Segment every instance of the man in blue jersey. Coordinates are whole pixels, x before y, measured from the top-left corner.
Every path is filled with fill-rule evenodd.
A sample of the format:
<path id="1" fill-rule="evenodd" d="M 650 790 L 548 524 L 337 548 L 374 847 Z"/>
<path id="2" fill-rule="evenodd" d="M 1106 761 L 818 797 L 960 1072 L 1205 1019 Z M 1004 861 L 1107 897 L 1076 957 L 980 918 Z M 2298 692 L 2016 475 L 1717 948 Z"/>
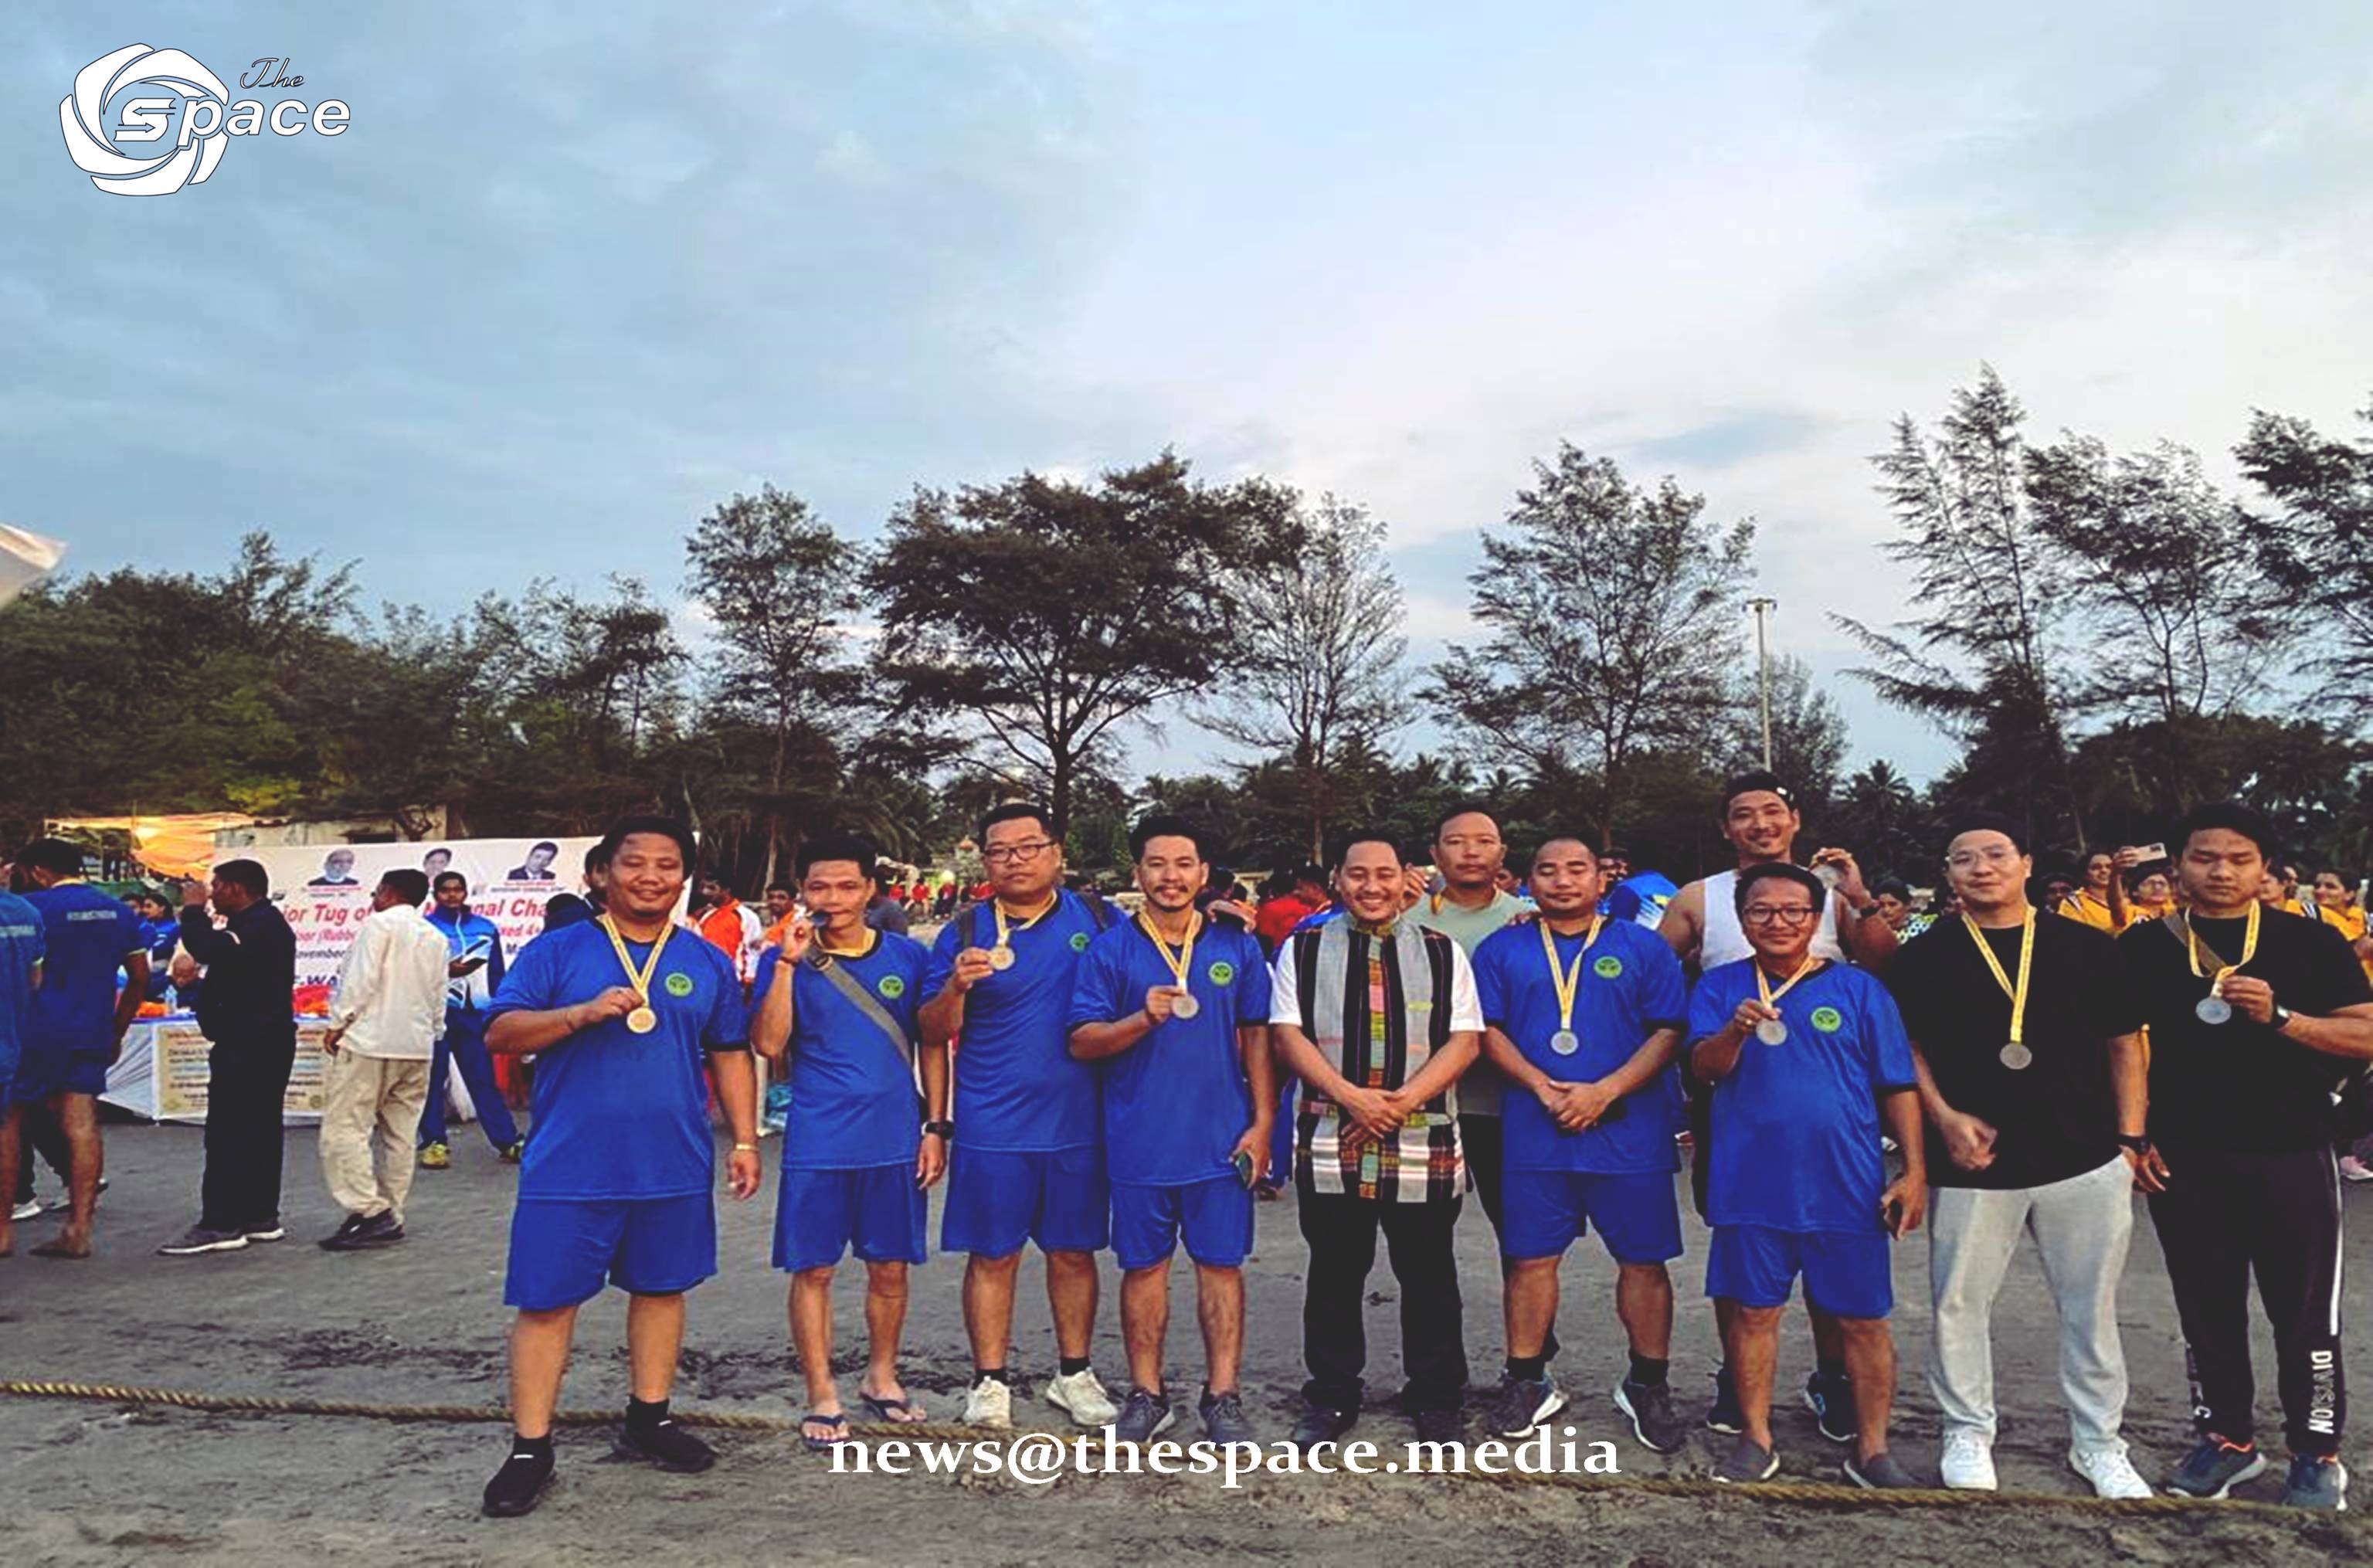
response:
<path id="1" fill-rule="evenodd" d="M 801 892 L 815 922 L 789 911 L 777 943 L 763 952 L 754 975 L 752 1044 L 778 1067 L 789 1054 L 789 1099 L 773 1250 L 773 1265 L 792 1274 L 789 1301 L 791 1336 L 807 1381 L 809 1413 L 801 1422 L 802 1439 L 817 1449 L 847 1438 L 848 1425 L 833 1368 L 832 1278 L 838 1261 L 851 1249 L 866 1264 L 869 1363 L 858 1394 L 869 1411 L 884 1421 L 911 1424 L 926 1418 L 899 1378 L 897 1362 L 908 1296 L 908 1269 L 926 1258 L 927 1189 L 943 1175 L 947 1155 L 945 1049 L 920 1050 L 918 1015 L 929 955 L 921 943 L 868 924 L 867 912 L 878 891 L 876 848 L 862 837 L 846 836 L 809 840 L 795 859 Z"/>
<path id="2" fill-rule="evenodd" d="M 128 905 L 82 882 L 82 849 L 59 838 L 35 840 L 17 858 L 36 889 L 26 898 L 40 913 L 44 928 L 44 979 L 34 1000 L 11 1091 L 13 1106 L 41 1102 L 63 1129 L 71 1153 L 68 1217 L 57 1236 L 32 1248 L 34 1256 L 76 1260 L 89 1257 L 94 1207 L 104 1165 L 96 1106 L 125 1032 L 145 997 L 150 960 L 139 920 Z M 116 982 L 120 966 L 127 980 L 120 991 Z"/>
<path id="3" fill-rule="evenodd" d="M 41 984 L 45 949 L 45 926 L 40 911 L 0 883 L 0 1181 L 13 1186 L 18 1176 L 20 1117 L 10 1093 L 25 1035 L 29 1025 L 34 993 Z M 0 1258 L 13 1253 L 11 1205 L 0 1201 Z"/>
<path id="4" fill-rule="evenodd" d="M 534 1508 L 554 1470 L 551 1428 L 579 1307 L 610 1283 L 628 1293 L 627 1336 L 632 1390 L 617 1453 L 682 1473 L 708 1469 L 715 1454 L 667 1413 L 685 1320 L 684 1293 L 716 1271 L 715 1148 L 707 1105 L 711 1076 L 731 1133 L 729 1183 L 736 1199 L 752 1197 L 760 1186 L 754 1074 L 742 989 L 731 958 L 672 922 L 696 851 L 690 829 L 672 819 L 637 815 L 610 829 L 607 912 L 601 919 L 550 932 L 523 949 L 491 1006 L 486 1042 L 495 1054 L 538 1054 L 533 1095 L 535 1134 L 523 1159 L 511 1227 L 505 1303 L 518 1310 L 510 1340 L 512 1451 L 484 1493 L 485 1513 L 513 1517 Z"/>
<path id="5" fill-rule="evenodd" d="M 944 1046 L 953 1038 L 954 1137 L 942 1223 L 942 1250 L 968 1253 L 963 1304 L 976 1368 L 963 1419 L 998 1428 L 1011 1425 L 1008 1359 L 1015 1289 L 1023 1243 L 1034 1240 L 1043 1252 L 1060 1363 L 1047 1398 L 1084 1427 L 1100 1428 L 1117 1419 L 1117 1410 L 1093 1370 L 1089 1354 L 1099 1293 L 1095 1253 L 1109 1244 L 1110 1226 L 1096 1071 L 1068 1052 L 1068 1016 L 1080 957 L 1111 919 L 1105 905 L 1062 890 L 1062 848 L 1042 807 L 1013 802 L 988 812 L 978 829 L 992 896 L 959 911 L 936 938 L 919 1020 L 927 1045 Z"/>
<path id="6" fill-rule="evenodd" d="M 1599 914 L 1602 882 L 1596 855 L 1578 836 L 1553 837 L 1535 855 L 1529 883 L 1540 918 L 1487 936 L 1473 955 L 1477 987 L 1487 1024 L 1484 1046 L 1512 1086 L 1504 1100 L 1502 1249 L 1506 1259 L 1505 1308 L 1509 1374 L 1492 1421 L 1501 1435 L 1519 1438 L 1551 1418 L 1567 1401 L 1548 1373 L 1548 1336 L 1558 1314 L 1560 1261 L 1572 1242 L 1593 1226 L 1619 1266 L 1615 1305 L 1630 1341 L 1630 1370 L 1613 1396 L 1642 1444 L 1661 1454 L 1677 1451 L 1687 1432 L 1673 1408 L 1668 1375 L 1674 1298 L 1666 1264 L 1683 1252 L 1676 1189 L 1679 1097 L 1674 1067 L 1687 997 L 1681 967 L 1669 947 L 1649 928 Z"/>
<path id="7" fill-rule="evenodd" d="M 1268 1162 L 1276 1090 L 1267 1038 L 1271 987 L 1258 940 L 1240 926 L 1209 922 L 1195 906 L 1209 870 L 1199 829 L 1180 817 L 1155 814 L 1140 822 L 1130 834 L 1144 910 L 1091 942 L 1070 1003 L 1070 1050 L 1082 1060 L 1105 1062 L 1104 1124 L 1116 1258 L 1123 1271 L 1121 1314 L 1133 1385 L 1115 1427 L 1119 1439 L 1144 1443 L 1167 1428 L 1174 1418 L 1163 1378 L 1170 1263 L 1182 1237 L 1196 1269 L 1207 1372 L 1198 1409 L 1209 1440 L 1221 1444 L 1256 1441 L 1242 1403 L 1240 1379 L 1245 1312 L 1242 1267 L 1254 1237 L 1254 1189 Z"/>
<path id="8" fill-rule="evenodd" d="M 1896 1367 L 1888 1316 L 1893 1306 L 1888 1244 L 1919 1227 L 1927 1191 L 1915 1071 L 1900 1015 L 1883 984 L 1865 972 L 1811 951 L 1829 891 L 1813 872 L 1782 860 L 1745 867 L 1737 873 L 1733 911 L 1752 950 L 1748 957 L 1707 969 L 1689 1000 L 1690 1070 L 1710 1083 L 1713 1141 L 1705 1210 L 1713 1230 L 1706 1293 L 1733 1304 L 1726 1352 L 1742 1417 L 1739 1441 L 1715 1471 L 1718 1481 L 1765 1481 L 1778 1471 L 1770 1422 L 1779 1319 L 1800 1273 L 1808 1302 L 1839 1320 L 1857 1413 L 1854 1452 L 1843 1469 L 1861 1487 L 1900 1488 L 1918 1484 L 1886 1451 Z M 1904 1171 L 1890 1183 L 1878 1141 L 1883 1128 L 1903 1150 Z"/>
<path id="9" fill-rule="evenodd" d="M 420 1121 L 418 1163 L 426 1169 L 447 1169 L 451 1162 L 447 1134 L 447 1109 L 450 1071 L 459 1067 L 483 1132 L 502 1160 L 515 1164 L 525 1151 L 516 1123 L 496 1081 L 485 1037 L 487 1011 L 507 973 L 502 937 L 494 921 L 471 910 L 469 883 L 462 873 L 447 871 L 436 876 L 428 921 L 446 940 L 450 952 L 445 1031 L 435 1043 L 427 1103 Z"/>

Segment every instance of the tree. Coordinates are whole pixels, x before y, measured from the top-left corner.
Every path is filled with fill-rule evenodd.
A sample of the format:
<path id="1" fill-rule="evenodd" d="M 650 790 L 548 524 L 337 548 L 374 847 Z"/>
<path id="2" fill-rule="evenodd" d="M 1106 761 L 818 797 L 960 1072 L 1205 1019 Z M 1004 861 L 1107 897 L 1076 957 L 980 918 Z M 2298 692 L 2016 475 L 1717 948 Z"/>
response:
<path id="1" fill-rule="evenodd" d="M 1822 838 L 1853 850 L 1870 879 L 1891 873 L 1915 881 L 1939 874 L 1935 848 L 1924 841 L 1928 815 L 1911 787 L 1887 759 L 1876 759 L 1845 782 L 1818 833 Z"/>
<path id="2" fill-rule="evenodd" d="M 1563 770 L 1594 774 L 1600 790 L 1592 817 L 1602 845 L 1637 797 L 1629 770 L 1642 752 L 1660 747 L 1708 749 L 1731 705 L 1742 646 L 1737 606 L 1748 581 L 1753 524 L 1741 521 L 1723 529 L 1705 518 L 1703 497 L 1684 493 L 1669 475 L 1652 491 L 1632 487 L 1614 462 L 1561 442 L 1554 462 L 1535 462 L 1535 486 L 1518 493 L 1506 533 L 1484 535 L 1485 566 L 1472 575 L 1474 618 L 1490 633 L 1483 647 L 1455 649 L 1434 671 L 1431 696 L 1449 705 L 1479 738 L 1474 750 L 1502 759 L 1512 749 L 1538 772 Z"/>
<path id="3" fill-rule="evenodd" d="M 2248 435 L 2236 452 L 2246 475 L 2275 509 L 2251 519 L 2262 538 L 2261 562 L 2308 626 L 2301 671 L 2320 682 L 2319 698 L 2333 710 L 2361 721 L 2373 716 L 2373 433 L 2354 442 L 2322 436 L 2305 419 L 2254 410 Z M 2373 427 L 2373 403 L 2358 417 Z"/>
<path id="4" fill-rule="evenodd" d="M 1058 832 L 1067 830 L 1076 790 L 1117 726 L 1184 702 L 1241 665 L 1236 645 L 1246 575 L 1287 561 L 1301 544 L 1292 492 L 1257 478 L 1215 487 L 1190 481 L 1187 463 L 1168 451 L 1141 467 L 1106 472 L 1092 486 L 1027 473 L 994 486 L 968 486 L 955 495 L 920 488 L 895 514 L 866 580 L 882 606 L 883 664 L 898 717 L 912 724 L 953 723 L 1044 794 Z"/>
<path id="5" fill-rule="evenodd" d="M 1399 725 L 1404 608 L 1400 591 L 1383 556 L 1384 527 L 1362 509 L 1328 494 L 1304 518 L 1305 541 L 1301 550 L 1270 568 L 1248 576 L 1235 637 L 1245 661 L 1229 686 L 1230 698 L 1201 716 L 1206 728 L 1240 745 L 1284 759 L 1292 771 L 1311 859 L 1323 857 L 1326 828 L 1336 810 L 1348 752 L 1357 744 L 1380 745 Z"/>
<path id="6" fill-rule="evenodd" d="M 2028 451 L 2025 487 L 2038 532 L 2050 544 L 2065 585 L 2071 623 L 2088 632 L 2090 700 L 2129 716 L 2168 723 L 2230 713 L 2262 689 L 2278 625 L 2267 608 L 2272 597 L 2256 564 L 2254 537 L 2243 515 L 2205 479 L 2197 454 L 2171 442 L 2114 459 L 2098 439 L 2070 435 L 2055 446 Z"/>
<path id="7" fill-rule="evenodd" d="M 770 747 L 759 804 L 766 837 L 762 881 L 772 882 L 786 842 L 786 780 L 796 731 L 806 730 L 802 749 L 814 749 L 829 714 L 857 696 L 859 675 L 845 663 L 843 633 L 857 606 L 858 550 L 816 519 L 801 498 L 766 484 L 757 497 L 736 494 L 700 521 L 686 542 L 689 568 L 685 589 L 718 627 L 719 645 L 708 670 L 707 698 L 719 715 L 762 726 Z"/>
<path id="8" fill-rule="evenodd" d="M 1847 745 L 1845 723 L 1828 696 L 1815 687 L 1809 667 L 1794 656 L 1783 655 L 1772 660 L 1771 667 L 1771 769 L 1794 790 L 1801 810 L 1817 816 L 1835 793 Z M 1734 773 L 1762 766 L 1761 698 L 1752 681 L 1742 683 L 1733 705 L 1735 726 L 1729 741 L 1728 768 Z"/>

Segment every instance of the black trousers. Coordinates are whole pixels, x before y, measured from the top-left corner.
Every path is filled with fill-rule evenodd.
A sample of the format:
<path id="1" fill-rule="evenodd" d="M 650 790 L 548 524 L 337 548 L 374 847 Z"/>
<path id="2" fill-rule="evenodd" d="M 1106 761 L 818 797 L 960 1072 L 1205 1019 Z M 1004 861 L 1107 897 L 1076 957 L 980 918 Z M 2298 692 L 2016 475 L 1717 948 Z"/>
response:
<path id="1" fill-rule="evenodd" d="M 1462 1306 L 1452 1240 L 1463 1201 L 1400 1202 L 1312 1192 L 1303 1186 L 1296 1190 L 1300 1226 L 1310 1249 L 1303 1314 L 1304 1352 L 1310 1377 L 1303 1393 L 1313 1405 L 1355 1412 L 1361 1409 L 1366 1349 L 1364 1314 L 1366 1289 L 1381 1229 L 1398 1291 L 1405 1384 L 1401 1404 L 1409 1412 L 1458 1408 L 1468 1372 L 1463 1340 Z"/>
<path id="2" fill-rule="evenodd" d="M 19 1106 L 19 1164 L 14 1178 L 14 1200 L 19 1204 L 34 1197 L 36 1153 L 64 1184 L 70 1178 L 71 1149 L 61 1124 L 44 1101 L 32 1101 Z"/>
<path id="3" fill-rule="evenodd" d="M 1501 1234 L 1502 1216 L 1503 1123 L 1502 1117 L 1462 1113 L 1459 1117 L 1462 1150 L 1473 1188 L 1497 1238 Z M 1544 1358 L 1554 1358 L 1561 1349 L 1553 1323 L 1545 1335 L 1542 1352 Z M 1507 1261 L 1502 1258 L 1502 1276 L 1507 1273 Z"/>
<path id="4" fill-rule="evenodd" d="M 232 1038 L 215 1042 L 211 1050 L 200 1225 L 222 1231 L 266 1228 L 277 1222 L 283 1174 L 283 1109 L 295 1051 L 294 1034 Z"/>
<path id="5" fill-rule="evenodd" d="M 2252 1440 L 2254 1394 L 2248 1298 L 2252 1275 L 2274 1335 L 2286 1442 L 2294 1453 L 2336 1454 L 2345 1418 L 2339 1286 L 2342 1238 L 2339 1180 L 2333 1156 L 2328 1147 L 2275 1154 L 2204 1153 L 2170 1146 L 2164 1151 L 2171 1174 L 2168 1189 L 2148 1199 L 2185 1337 L 2198 1427 L 2239 1444 Z"/>

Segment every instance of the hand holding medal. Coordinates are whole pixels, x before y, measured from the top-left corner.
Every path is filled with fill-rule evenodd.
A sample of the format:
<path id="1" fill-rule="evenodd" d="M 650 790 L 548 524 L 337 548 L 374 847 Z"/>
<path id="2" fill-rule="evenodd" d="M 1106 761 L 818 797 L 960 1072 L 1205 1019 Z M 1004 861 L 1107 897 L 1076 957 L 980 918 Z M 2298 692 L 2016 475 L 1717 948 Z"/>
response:
<path id="1" fill-rule="evenodd" d="M 651 984 L 663 952 L 674 929 L 672 923 L 663 926 L 645 963 L 638 971 L 632 959 L 625 941 L 612 917 L 605 913 L 599 920 L 630 981 L 636 1005 L 624 1014 L 627 1028 L 637 1035 L 648 1034 L 656 1029 L 659 1018 L 650 1002 Z M 620 988 L 614 988 L 600 1000 L 609 1001 Z M 615 1016 L 614 1007 L 609 1015 Z"/>
<path id="2" fill-rule="evenodd" d="M 2241 956 L 2237 963 L 2217 967 L 2210 977 L 2210 991 L 2195 1005 L 2195 1013 L 2201 1021 L 2211 1025 L 2220 1025 L 2231 1021 L 2235 1008 L 2223 993 L 2227 981 L 2253 959 L 2259 940 L 2263 905 L 2252 899 L 2247 911 Z M 2190 969 L 2194 977 L 2207 975 L 2202 965 L 2202 950 L 2187 913 L 2183 922 Z"/>
<path id="3" fill-rule="evenodd" d="M 1789 1038 L 1789 1027 L 1778 1012 L 1777 1002 L 1820 963 L 1819 957 L 1808 952 L 1794 972 L 1775 991 L 1771 987 L 1760 959 L 1754 960 L 1752 966 L 1764 1015 L 1754 1026 L 1755 1036 L 1767 1046 L 1780 1046 Z"/>
<path id="4" fill-rule="evenodd" d="M 1200 1004 L 1188 985 L 1194 948 L 1201 922 L 1200 914 L 1190 914 L 1183 944 L 1175 951 L 1141 911 L 1136 918 L 1140 929 L 1149 937 L 1175 978 L 1175 986 L 1153 988 L 1148 994 L 1146 1012 L 1157 1025 L 1171 1017 L 1189 1021 L 1199 1013 Z"/>

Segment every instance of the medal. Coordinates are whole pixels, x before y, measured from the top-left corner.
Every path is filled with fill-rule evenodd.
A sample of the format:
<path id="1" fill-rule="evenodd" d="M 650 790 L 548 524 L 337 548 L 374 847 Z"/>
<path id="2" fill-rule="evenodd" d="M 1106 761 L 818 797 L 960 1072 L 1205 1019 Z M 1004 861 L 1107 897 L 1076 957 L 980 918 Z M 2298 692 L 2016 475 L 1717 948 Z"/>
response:
<path id="1" fill-rule="evenodd" d="M 989 965 L 992 970 L 1002 972 L 1011 969 L 1016 961 L 1015 954 L 1011 948 L 1001 942 L 989 950 Z"/>
<path id="2" fill-rule="evenodd" d="M 1171 1017 L 1180 1020 L 1192 1020 L 1199 1013 L 1200 1004 L 1190 989 L 1189 979 L 1194 946 L 1202 923 L 1200 913 L 1190 909 L 1188 925 L 1181 946 L 1175 951 L 1155 929 L 1142 909 L 1135 918 L 1137 925 L 1151 942 L 1175 978 L 1176 994 L 1172 1006 Z"/>
<path id="3" fill-rule="evenodd" d="M 1544 954 L 1548 962 L 1559 1007 L 1560 1028 L 1549 1039 L 1550 1049 L 1559 1056 L 1572 1056 L 1580 1050 L 1580 1037 L 1573 1028 L 1573 1012 L 1585 959 L 1604 923 L 1594 910 L 1589 926 L 1583 934 L 1583 944 L 1570 969 L 1561 964 L 1548 919 L 1538 922 Z"/>
<path id="4" fill-rule="evenodd" d="M 2232 1005 L 2220 994 L 2223 981 L 2251 961 L 2259 940 L 2262 905 L 2252 899 L 2247 913 L 2242 954 L 2239 963 L 2217 969 L 2210 978 L 2210 991 L 2195 1006 L 2195 1015 L 2204 1023 L 2213 1026 L 2228 1023 L 2235 1013 Z M 2189 912 L 2183 918 L 2189 965 L 2193 977 L 2203 977 L 2199 945 L 2192 930 Z"/>
<path id="5" fill-rule="evenodd" d="M 1753 962 L 1753 970 L 1760 999 L 1766 1007 L 1773 1007 L 1821 961 L 1809 951 L 1799 966 L 1777 990 L 1772 989 L 1759 958 Z M 1758 1022 L 1755 1032 L 1758 1039 L 1769 1046 L 1780 1046 L 1789 1038 L 1789 1031 L 1785 1022 L 1776 1017 Z"/>
<path id="6" fill-rule="evenodd" d="M 1050 894 L 1047 904 L 1017 927 L 1010 927 L 1004 907 L 1000 901 L 992 898 L 991 907 L 996 930 L 996 942 L 989 950 L 989 964 L 992 970 L 1002 972 L 1013 967 L 1017 956 L 1011 945 L 1011 931 L 1014 929 L 1028 929 L 1054 909 L 1059 903 L 1059 894 Z"/>
<path id="7" fill-rule="evenodd" d="M 664 949 L 674 928 L 672 922 L 663 926 L 646 962 L 638 972 L 613 918 L 605 912 L 599 921 L 611 942 L 629 982 L 638 1000 L 638 1005 L 624 1019 L 629 1030 L 637 1035 L 649 1034 L 658 1026 L 658 1016 L 651 1004 L 651 983 Z"/>
<path id="8" fill-rule="evenodd" d="M 2008 1042 L 1996 1053 L 2003 1066 L 2013 1071 L 2024 1071 L 2031 1065 L 2035 1056 L 2023 1040 L 2024 1016 L 2029 993 L 2037 917 L 2031 905 L 2025 912 L 2021 937 L 2018 978 L 2014 986 L 1975 921 L 1965 911 L 1960 918 L 1993 977 L 2011 1001 Z"/>

